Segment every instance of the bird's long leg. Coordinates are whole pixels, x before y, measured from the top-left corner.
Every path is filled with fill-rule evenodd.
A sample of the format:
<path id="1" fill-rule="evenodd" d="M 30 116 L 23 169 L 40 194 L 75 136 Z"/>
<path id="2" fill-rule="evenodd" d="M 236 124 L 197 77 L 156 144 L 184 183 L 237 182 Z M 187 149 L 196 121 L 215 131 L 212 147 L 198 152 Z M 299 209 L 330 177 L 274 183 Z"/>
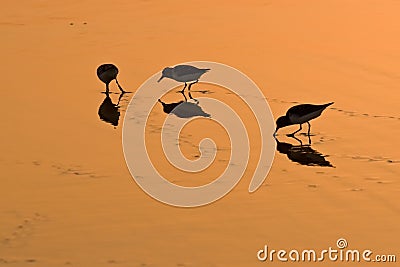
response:
<path id="1" fill-rule="evenodd" d="M 187 86 L 187 85 L 186 81 L 184 87 L 180 92 L 183 93 L 184 92 Z"/>
<path id="2" fill-rule="evenodd" d="M 308 122 L 307 122 L 309 127 L 308 128 L 308 133 L 309 145 L 311 145 L 310 131 L 311 127 L 310 123 Z"/>
<path id="3" fill-rule="evenodd" d="M 287 135 L 287 136 L 291 137 L 295 137 L 293 136 L 298 132 L 302 130 L 302 124 L 300 124 L 300 128 L 296 131 L 292 133 Z"/>
<path id="4" fill-rule="evenodd" d="M 120 85 L 117 79 L 118 78 L 115 78 L 116 82 L 116 83 L 118 87 L 122 93 L 126 93 L 126 91 L 124 91 L 122 87 Z"/>
<path id="5" fill-rule="evenodd" d="M 106 94 L 109 94 L 109 83 L 106 83 Z"/>
<path id="6" fill-rule="evenodd" d="M 190 91 L 192 85 L 198 82 L 198 80 L 197 80 L 194 82 L 189 84 L 188 92 L 189 91 Z"/>
<path id="7" fill-rule="evenodd" d="M 187 98 L 184 93 L 185 92 L 181 91 L 179 92 L 184 96 L 185 100 L 185 102 L 187 102 Z"/>

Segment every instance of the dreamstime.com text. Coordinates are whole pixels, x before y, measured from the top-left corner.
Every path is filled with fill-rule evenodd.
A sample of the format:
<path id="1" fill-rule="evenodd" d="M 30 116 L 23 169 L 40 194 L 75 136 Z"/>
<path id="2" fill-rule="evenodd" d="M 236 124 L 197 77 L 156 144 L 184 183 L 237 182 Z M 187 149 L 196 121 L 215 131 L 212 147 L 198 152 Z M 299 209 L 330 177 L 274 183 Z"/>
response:
<path id="1" fill-rule="evenodd" d="M 339 238 L 336 243 L 337 248 L 330 248 L 318 251 L 311 249 L 298 250 L 294 249 L 290 250 L 279 250 L 269 249 L 267 245 L 262 249 L 257 252 L 257 259 L 262 262 L 268 261 L 273 262 L 273 261 L 288 262 L 288 261 L 295 262 L 320 262 L 328 260 L 334 262 L 338 261 L 345 262 L 358 262 L 362 261 L 367 262 L 396 262 L 396 255 L 392 254 L 375 254 L 370 250 L 346 249 L 348 244 L 345 238 Z"/>

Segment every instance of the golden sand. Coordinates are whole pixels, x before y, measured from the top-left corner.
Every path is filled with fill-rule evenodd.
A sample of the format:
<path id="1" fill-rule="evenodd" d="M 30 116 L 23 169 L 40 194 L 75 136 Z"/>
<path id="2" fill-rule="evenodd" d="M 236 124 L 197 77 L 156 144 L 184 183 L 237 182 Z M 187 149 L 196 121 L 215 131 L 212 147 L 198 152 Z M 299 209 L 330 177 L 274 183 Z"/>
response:
<path id="1" fill-rule="evenodd" d="M 308 248 L 321 249 L 334 246 L 339 237 L 347 238 L 350 248 L 370 249 L 377 253 L 395 254 L 400 249 L 400 207 L 398 199 L 400 191 L 399 113 L 400 49 L 400 1 L 206 1 L 125 1 L 113 3 L 109 1 L 9 1 L 0 11 L 2 94 L 1 168 L 0 205 L 0 265 L 9 266 L 214 266 L 260 266 L 273 264 L 257 262 L 256 252 L 266 244 L 276 249 Z M 189 209 L 169 207 L 150 198 L 133 182 L 124 160 L 121 141 L 122 120 L 131 94 L 121 100 L 121 117 L 117 128 L 100 120 L 97 112 L 104 99 L 104 85 L 96 77 L 96 66 L 110 61 L 120 68 L 119 81 L 125 90 L 134 91 L 150 76 L 165 67 L 192 60 L 209 60 L 231 65 L 250 76 L 263 91 L 276 118 L 296 103 L 336 103 L 312 123 L 312 148 L 326 157 L 335 168 L 302 165 L 277 152 L 272 169 L 262 187 L 251 195 L 247 191 L 252 171 L 247 172 L 237 187 L 223 199 L 205 207 Z M 177 178 L 175 182 L 193 186 L 209 182 L 209 174 L 187 181 Z M 344 262 L 301 263 L 301 266 L 346 266 Z M 295 130 L 297 125 L 280 131 L 280 141 L 298 145 L 296 140 L 285 138 L 283 134 Z M 224 146 L 226 139 L 225 132 L 216 130 L 214 138 Z M 182 146 L 189 159 L 199 153 L 195 148 Z M 159 119 L 166 118 L 157 104 L 153 115 Z M 201 136 L 190 137 L 188 127 L 185 139 L 196 144 Z M 173 93 L 165 99 L 179 102 L 180 95 Z M 273 262 L 274 266 L 285 266 L 290 263 Z M 193 124 L 195 133 L 204 126 Z M 119 95 L 111 94 L 111 100 L 116 102 Z M 209 170 L 217 175 L 222 167 Z M 205 88 L 200 82 L 192 90 Z M 253 145 L 252 158 L 257 152 L 257 145 Z M 199 92 L 193 92 L 195 98 L 203 95 Z M 113 83 L 110 90 L 119 92 Z M 308 139 L 299 135 L 304 143 Z M 220 158 L 223 167 L 224 154 Z M 156 144 L 153 153 L 158 153 Z"/>

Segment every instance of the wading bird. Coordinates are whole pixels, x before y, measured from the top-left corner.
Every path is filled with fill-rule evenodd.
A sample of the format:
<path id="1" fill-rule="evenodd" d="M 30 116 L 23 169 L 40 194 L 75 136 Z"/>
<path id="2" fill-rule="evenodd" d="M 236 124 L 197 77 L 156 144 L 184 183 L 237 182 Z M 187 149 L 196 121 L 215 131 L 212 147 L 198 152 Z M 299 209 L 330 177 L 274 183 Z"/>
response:
<path id="1" fill-rule="evenodd" d="M 291 125 L 299 124 L 300 128 L 296 131 L 286 136 L 295 136 L 293 135 L 302 130 L 302 124 L 307 122 L 308 126 L 308 135 L 310 135 L 310 130 L 311 126 L 309 121 L 316 118 L 320 116 L 323 111 L 329 106 L 335 102 L 331 102 L 329 103 L 320 105 L 306 104 L 302 104 L 291 107 L 287 112 L 285 116 L 279 117 L 276 122 L 276 129 L 274 133 L 274 137 L 279 129 Z"/>

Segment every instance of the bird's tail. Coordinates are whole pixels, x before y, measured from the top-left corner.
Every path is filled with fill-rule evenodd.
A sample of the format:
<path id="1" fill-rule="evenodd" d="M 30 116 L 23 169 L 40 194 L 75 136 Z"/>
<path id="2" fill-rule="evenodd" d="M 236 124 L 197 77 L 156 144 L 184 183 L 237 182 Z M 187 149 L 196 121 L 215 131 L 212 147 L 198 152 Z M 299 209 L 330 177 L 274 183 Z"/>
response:
<path id="1" fill-rule="evenodd" d="M 205 69 L 201 69 L 205 72 L 206 72 L 212 69 L 206 68 Z"/>

